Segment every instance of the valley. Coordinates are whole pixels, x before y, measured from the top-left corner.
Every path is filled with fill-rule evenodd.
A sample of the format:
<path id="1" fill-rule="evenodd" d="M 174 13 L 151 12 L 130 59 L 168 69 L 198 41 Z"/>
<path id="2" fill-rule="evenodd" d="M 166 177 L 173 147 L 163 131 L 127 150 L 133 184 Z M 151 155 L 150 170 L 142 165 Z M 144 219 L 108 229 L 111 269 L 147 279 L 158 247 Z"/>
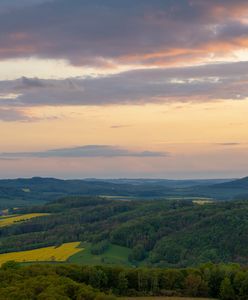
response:
<path id="1" fill-rule="evenodd" d="M 18 206 L 3 206 L 0 221 L 0 276 L 5 279 L 8 273 L 14 276 L 9 286 L 26 297 L 27 290 L 33 296 L 42 285 L 46 291 L 51 286 L 56 289 L 56 295 L 66 295 L 71 288 L 75 295 L 84 295 L 86 300 L 101 299 L 111 300 L 118 296 L 122 300 L 147 300 L 151 299 L 166 300 L 176 300 L 182 297 L 188 300 L 213 299 L 233 300 L 234 294 L 243 300 L 248 289 L 247 255 L 248 235 L 248 203 L 245 199 L 227 200 L 196 195 L 176 195 L 165 197 L 147 196 L 143 197 L 131 194 L 125 196 L 117 195 L 68 195 L 44 201 L 21 199 L 27 204 Z M 216 183 L 215 189 L 228 190 L 230 186 L 240 189 L 246 181 L 236 181 Z M 6 300 L 9 296 L 3 279 L 0 292 Z M 20 188 L 29 194 L 36 189 L 26 184 Z M 154 182 L 146 188 L 155 189 Z M 29 285 L 28 289 L 24 288 L 22 284 Z M 10 293 L 10 300 L 16 297 Z M 58 188 L 57 193 L 63 193 Z M 225 298 L 227 293 L 229 298 Z"/>

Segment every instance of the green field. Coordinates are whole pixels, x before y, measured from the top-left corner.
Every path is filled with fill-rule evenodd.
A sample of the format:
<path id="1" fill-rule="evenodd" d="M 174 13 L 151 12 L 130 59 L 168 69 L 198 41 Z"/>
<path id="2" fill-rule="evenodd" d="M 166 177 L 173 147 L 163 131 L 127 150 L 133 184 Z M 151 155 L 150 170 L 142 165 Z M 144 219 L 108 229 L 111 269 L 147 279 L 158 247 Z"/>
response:
<path id="1" fill-rule="evenodd" d="M 95 255 L 91 254 L 91 244 L 89 243 L 83 243 L 79 246 L 83 248 L 83 250 L 71 256 L 67 261 L 67 262 L 79 264 L 98 265 L 104 264 L 113 265 L 120 265 L 131 266 L 131 264 L 128 260 L 128 257 L 130 253 L 130 249 L 123 247 L 111 244 L 109 247 L 103 254 L 99 255 Z"/>
<path id="2" fill-rule="evenodd" d="M 94 265 L 114 265 L 131 266 L 131 263 L 127 260 L 131 250 L 127 248 L 115 245 L 110 244 L 109 248 L 102 254 L 96 255 L 91 254 L 91 243 L 86 243 L 74 242 L 72 243 L 66 243 L 58 247 L 53 246 L 24 251 L 0 254 L 0 265 L 5 262 L 12 260 L 20 262 L 29 264 L 34 262 L 45 263 L 50 261 L 54 262 L 64 262 L 77 264 Z"/>

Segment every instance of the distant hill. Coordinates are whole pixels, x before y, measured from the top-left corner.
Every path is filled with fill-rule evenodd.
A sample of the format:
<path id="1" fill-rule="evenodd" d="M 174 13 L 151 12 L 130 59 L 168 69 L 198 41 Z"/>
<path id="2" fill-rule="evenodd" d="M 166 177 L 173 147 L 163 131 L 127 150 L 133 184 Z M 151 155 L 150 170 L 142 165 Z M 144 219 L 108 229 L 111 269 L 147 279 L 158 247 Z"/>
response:
<path id="1" fill-rule="evenodd" d="M 222 183 L 215 184 L 213 185 L 215 188 L 219 188 L 236 189 L 247 189 L 247 193 L 248 191 L 248 177 L 244 177 L 244 178 L 239 179 Z"/>
<path id="2" fill-rule="evenodd" d="M 225 182 L 212 184 L 208 186 L 197 186 L 189 188 L 188 192 L 194 194 L 194 193 L 200 195 L 208 197 L 215 199 L 224 200 L 248 200 L 248 176 L 243 178 L 229 181 Z"/>
<path id="3" fill-rule="evenodd" d="M 74 180 L 63 180 L 52 178 L 33 177 L 28 179 L 23 178 L 7 180 L 0 180 L 0 209 L 17 206 L 18 207 L 26 204 L 39 203 L 44 203 L 48 201 L 52 201 L 62 197 L 74 195 L 102 196 L 111 197 L 117 197 L 137 199 L 180 198 L 204 197 L 219 200 L 248 199 L 248 178 L 233 180 L 221 179 L 211 180 L 177 180 L 155 179 L 110 179 L 102 180 L 96 179 Z"/>

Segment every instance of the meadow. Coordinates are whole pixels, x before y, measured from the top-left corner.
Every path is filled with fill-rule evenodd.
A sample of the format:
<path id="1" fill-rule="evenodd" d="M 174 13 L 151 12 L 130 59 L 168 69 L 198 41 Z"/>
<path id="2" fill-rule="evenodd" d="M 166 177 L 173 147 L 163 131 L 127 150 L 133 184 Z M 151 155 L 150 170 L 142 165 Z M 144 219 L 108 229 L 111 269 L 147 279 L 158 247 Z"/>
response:
<path id="1" fill-rule="evenodd" d="M 83 250 L 69 257 L 68 262 L 71 263 L 81 264 L 94 265 L 118 265 L 129 266 L 133 265 L 129 262 L 128 257 L 131 251 L 131 250 L 125 247 L 114 245 L 112 243 L 104 253 L 99 255 L 95 255 L 91 253 L 91 244 L 89 243 L 82 243 L 81 246 Z"/>
<path id="2" fill-rule="evenodd" d="M 132 266 L 128 259 L 131 250 L 125 247 L 110 244 L 108 248 L 104 253 L 97 255 L 92 254 L 91 250 L 92 244 L 90 243 L 72 242 L 70 243 L 66 243 L 58 247 L 54 246 L 40 248 L 36 249 L 17 252 L 12 252 L 0 254 L 0 265 L 8 261 L 13 260 L 17 262 L 33 263 L 34 262 L 66 262 L 75 264 L 100 265 L 115 265 Z"/>
<path id="3" fill-rule="evenodd" d="M 0 254 L 0 265 L 1 265 L 6 262 L 9 261 L 13 260 L 17 262 L 54 262 L 52 261 L 61 262 L 66 261 L 69 257 L 77 253 L 78 252 L 82 251 L 82 248 L 78 248 L 80 244 L 80 242 L 72 242 L 70 243 L 65 243 L 58 247 L 54 247 L 54 246 L 25 251 Z"/>
<path id="4" fill-rule="evenodd" d="M 44 213 L 32 213 L 28 214 L 14 215 L 4 216 L 0 217 L 0 227 L 10 226 L 11 225 L 17 222 L 21 222 L 34 218 L 42 216 L 48 215 L 50 214 Z"/>

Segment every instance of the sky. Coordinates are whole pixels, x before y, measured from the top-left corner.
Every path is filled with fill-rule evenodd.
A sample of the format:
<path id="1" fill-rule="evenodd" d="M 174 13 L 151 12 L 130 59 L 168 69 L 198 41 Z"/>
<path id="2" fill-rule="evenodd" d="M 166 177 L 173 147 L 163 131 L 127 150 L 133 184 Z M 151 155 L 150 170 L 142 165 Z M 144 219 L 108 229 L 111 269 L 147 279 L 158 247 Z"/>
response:
<path id="1" fill-rule="evenodd" d="M 46 0 L 0 0 L 0 178 L 43 176 L 63 178 L 170 178 L 178 179 L 199 178 L 234 178 L 248 176 L 248 0 L 242 0 Z"/>

